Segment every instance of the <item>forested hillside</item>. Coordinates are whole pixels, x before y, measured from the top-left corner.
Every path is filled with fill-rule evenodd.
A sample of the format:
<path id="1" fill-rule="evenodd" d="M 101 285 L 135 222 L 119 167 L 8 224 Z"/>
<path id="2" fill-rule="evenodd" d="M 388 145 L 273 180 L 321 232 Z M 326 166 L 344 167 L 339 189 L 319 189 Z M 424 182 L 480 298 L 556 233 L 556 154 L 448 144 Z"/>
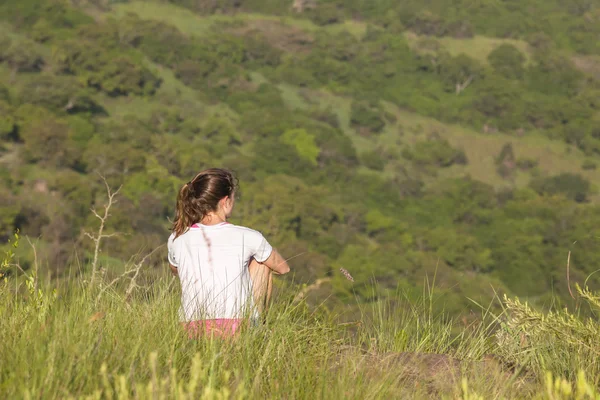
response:
<path id="1" fill-rule="evenodd" d="M 600 157 L 600 3 L 596 0 L 444 0 L 421 1 L 361 0 L 182 0 L 160 1 L 58 0 L 1 0 L 0 11 L 0 238 L 5 243 L 15 229 L 38 240 L 36 256 L 60 278 L 87 273 L 94 244 L 83 233 L 96 231 L 99 223 L 89 208 L 103 209 L 106 199 L 103 176 L 114 190 L 123 185 L 106 226 L 106 233 L 121 233 L 103 241 L 100 263 L 108 275 L 118 273 L 126 261 L 146 254 L 166 243 L 178 188 L 204 167 L 219 166 L 236 170 L 242 184 L 234 221 L 262 231 L 290 260 L 296 282 L 310 284 L 324 277 L 312 294 L 316 300 L 328 297 L 331 304 L 370 300 L 398 289 L 421 290 L 425 278 L 433 280 L 448 312 L 458 313 L 473 305 L 467 298 L 488 302 L 495 292 L 521 296 L 543 305 L 556 295 L 568 301 L 566 266 L 570 250 L 570 282 L 582 282 L 600 266 L 600 198 L 597 191 Z M 149 260 L 147 268 L 166 271 L 165 251 L 158 250 Z M 18 249 L 22 267 L 29 268 L 35 256 L 28 245 Z M 599 274 L 589 276 L 588 286 L 599 288 Z M 338 269 L 345 268 L 355 279 L 351 284 Z M 377 280 L 379 294 L 370 287 L 372 278 Z"/>

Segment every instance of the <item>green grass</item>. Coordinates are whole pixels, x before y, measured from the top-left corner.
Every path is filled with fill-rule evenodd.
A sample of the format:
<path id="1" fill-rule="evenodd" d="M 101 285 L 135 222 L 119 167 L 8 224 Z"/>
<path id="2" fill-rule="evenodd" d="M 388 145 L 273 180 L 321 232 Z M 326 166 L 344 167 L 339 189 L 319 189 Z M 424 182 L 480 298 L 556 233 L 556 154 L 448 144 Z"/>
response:
<path id="1" fill-rule="evenodd" d="M 419 51 L 420 43 L 424 40 L 434 40 L 438 42 L 440 46 L 454 56 L 464 54 L 487 65 L 487 57 L 495 48 L 502 44 L 511 44 L 521 51 L 529 61 L 530 52 L 529 45 L 524 40 L 495 38 L 478 35 L 471 38 L 459 39 L 450 37 L 432 38 L 418 35 L 408 30 L 404 35 L 408 41 L 411 47 Z"/>
<path id="2" fill-rule="evenodd" d="M 278 22 L 285 26 L 297 28 L 309 32 L 313 32 L 321 30 L 333 33 L 348 32 L 360 39 L 366 32 L 366 24 L 356 21 L 349 20 L 338 24 L 333 24 L 321 27 L 309 20 L 284 16 L 276 16 L 253 13 L 240 13 L 233 15 L 220 15 L 200 16 L 185 8 L 170 4 L 148 1 L 134 1 L 126 3 L 118 3 L 113 6 L 113 12 L 119 18 L 124 16 L 128 13 L 133 13 L 145 19 L 158 20 L 175 26 L 184 33 L 192 35 L 201 36 L 209 32 L 213 24 L 221 22 L 233 22 L 238 21 L 254 22 L 267 21 Z"/>
<path id="3" fill-rule="evenodd" d="M 142 272 L 140 277 L 149 284 L 127 296 L 128 280 L 124 278 L 111 287 L 108 278 L 91 289 L 83 276 L 42 283 L 36 277 L 40 271 L 26 275 L 19 271 L 0 283 L 0 328 L 4 334 L 0 346 L 0 397 L 15 399 L 111 398 L 116 399 L 175 398 L 181 399 L 270 398 L 316 399 L 457 398 L 531 398 L 566 399 L 561 388 L 545 387 L 545 371 L 569 378 L 565 385 L 577 379 L 577 371 L 586 371 L 588 378 L 579 383 L 592 392 L 600 377 L 593 374 L 598 365 L 576 344 L 559 346 L 551 335 L 545 334 L 543 342 L 529 351 L 544 362 L 545 369 L 515 348 L 521 336 L 510 334 L 522 328 L 530 336 L 532 328 L 518 319 L 520 309 L 511 303 L 501 349 L 495 339 L 496 320 L 483 311 L 482 322 L 465 325 L 433 313 L 431 305 L 436 296 L 429 286 L 421 299 L 411 300 L 399 293 L 391 302 L 362 305 L 350 321 L 328 311 L 325 303 L 316 309 L 292 300 L 298 288 L 279 285 L 278 295 L 263 324 L 242 332 L 234 341 L 207 337 L 191 340 L 186 337 L 178 321 L 178 283 L 175 278 Z M 519 363 L 517 370 L 505 369 L 502 359 Z M 570 333 L 575 340 L 579 332 Z"/>

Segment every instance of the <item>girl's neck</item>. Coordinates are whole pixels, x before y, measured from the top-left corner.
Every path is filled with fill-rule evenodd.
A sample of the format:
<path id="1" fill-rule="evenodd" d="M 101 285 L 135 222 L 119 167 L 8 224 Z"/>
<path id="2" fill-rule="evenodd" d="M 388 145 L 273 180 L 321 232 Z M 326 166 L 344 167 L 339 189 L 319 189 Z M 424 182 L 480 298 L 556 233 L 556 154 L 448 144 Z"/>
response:
<path id="1" fill-rule="evenodd" d="M 200 224 L 209 226 L 213 225 L 217 225 L 223 223 L 227 220 L 225 216 L 218 213 L 209 213 L 211 214 L 207 214 L 202 220 Z"/>

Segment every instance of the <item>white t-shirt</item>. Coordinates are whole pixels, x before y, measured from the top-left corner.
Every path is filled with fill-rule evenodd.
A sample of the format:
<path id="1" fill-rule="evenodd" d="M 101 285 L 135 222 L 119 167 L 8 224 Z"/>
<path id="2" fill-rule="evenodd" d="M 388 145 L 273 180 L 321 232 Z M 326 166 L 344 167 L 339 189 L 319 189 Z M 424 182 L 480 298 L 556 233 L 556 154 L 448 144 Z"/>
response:
<path id="1" fill-rule="evenodd" d="M 182 290 L 182 303 L 180 311 L 181 321 L 190 321 L 206 319 L 231 319 L 257 316 L 252 295 L 252 284 L 248 268 L 252 256 L 259 262 L 267 260 L 272 251 L 272 247 L 258 231 L 224 222 L 216 225 L 195 224 L 186 232 L 175 239 L 173 233 L 168 240 L 168 258 L 170 263 L 177 268 Z"/>

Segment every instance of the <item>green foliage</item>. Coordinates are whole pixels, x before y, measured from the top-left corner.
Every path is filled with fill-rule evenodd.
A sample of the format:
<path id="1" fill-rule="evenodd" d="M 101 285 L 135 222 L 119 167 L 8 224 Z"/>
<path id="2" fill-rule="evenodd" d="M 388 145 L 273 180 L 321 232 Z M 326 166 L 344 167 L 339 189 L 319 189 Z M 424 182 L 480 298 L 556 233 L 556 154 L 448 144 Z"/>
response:
<path id="1" fill-rule="evenodd" d="M 513 177 L 516 170 L 515 169 L 517 166 L 517 162 L 516 157 L 514 153 L 512 143 L 506 143 L 502 148 L 500 152 L 495 161 L 499 175 L 505 178 Z"/>
<path id="2" fill-rule="evenodd" d="M 582 169 L 585 170 L 595 170 L 597 167 L 597 163 L 591 160 L 585 160 L 582 164 Z"/>
<path id="3" fill-rule="evenodd" d="M 525 71 L 524 64 L 526 60 L 525 56 L 515 47 L 509 44 L 501 44 L 488 55 L 488 60 L 494 69 L 496 73 L 498 73 L 509 79 L 519 79 L 523 77 Z"/>
<path id="4" fill-rule="evenodd" d="M 365 152 L 360 155 L 361 162 L 367 167 L 377 171 L 381 171 L 385 168 L 386 162 L 385 158 L 382 155 L 380 150 L 374 150 Z"/>
<path id="5" fill-rule="evenodd" d="M 138 61 L 134 60 L 126 55 L 113 54 L 92 43 L 72 40 L 68 41 L 55 52 L 55 61 L 60 67 L 63 72 L 76 75 L 88 86 L 101 90 L 112 96 L 126 95 L 130 93 L 141 95 L 150 95 L 160 86 L 161 80 Z"/>
<path id="6" fill-rule="evenodd" d="M 2 38 L 0 41 L 0 62 L 5 62 L 13 71 L 20 72 L 40 72 L 45 63 L 44 57 L 40 53 L 35 43 L 31 41 L 22 40 L 20 41 L 11 41 L 10 38 Z"/>
<path id="7" fill-rule="evenodd" d="M 92 93 L 81 85 L 77 79 L 69 76 L 37 75 L 27 79 L 18 91 L 19 98 L 26 103 L 47 108 L 55 112 L 80 113 L 102 113 L 103 109 L 93 98 Z"/>
<path id="8" fill-rule="evenodd" d="M 379 106 L 375 104 L 371 104 L 360 102 L 353 102 L 351 109 L 351 124 L 358 130 L 367 134 L 371 132 L 374 133 L 379 133 L 385 128 L 385 122 L 381 116 L 381 110 Z"/>
<path id="9" fill-rule="evenodd" d="M 236 170 L 242 182 L 242 196 L 234 215 L 237 221 L 261 230 L 287 257 L 297 255 L 298 278 L 307 281 L 332 277 L 332 268 L 343 267 L 355 276 L 358 299 L 375 302 L 396 287 L 413 288 L 439 264 L 441 284 L 456 287 L 449 300 L 451 313 L 464 312 L 464 295 L 477 295 L 486 302 L 495 294 L 488 283 L 542 303 L 549 289 L 568 299 L 560 266 L 571 243 L 576 240 L 583 250 L 573 257 L 573 279 L 585 278 L 600 261 L 596 245 L 581 238 L 594 232 L 600 218 L 590 184 L 574 176 L 559 178 L 563 172 L 576 173 L 581 163 L 588 181 L 598 178 L 591 166 L 600 152 L 598 86 L 594 66 L 597 33 L 594 11 L 533 0 L 511 4 L 427 2 L 353 1 L 326 0 L 297 14 L 290 11 L 290 3 L 277 0 L 142 2 L 96 4 L 45 0 L 8 1 L 0 4 L 0 136 L 3 140 L 0 152 L 0 232 L 6 237 L 16 228 L 40 239 L 40 260 L 54 266 L 59 277 L 69 267 L 76 235 L 96 225 L 88 210 L 98 205 L 98 173 L 115 187 L 125 184 L 113 211 L 111 229 L 125 233 L 102 244 L 110 272 L 111 264 L 165 241 L 178 187 L 203 168 L 221 165 Z M 355 298 L 352 291 L 334 276 L 330 285 L 344 299 Z M 375 296 L 365 284 L 373 277 L 381 284 Z M 511 147 L 500 150 L 504 134 L 512 134 Z M 553 140 L 569 143 L 568 152 Z M 590 285 L 600 282 L 593 274 Z"/>
<path id="10" fill-rule="evenodd" d="M 448 167 L 454 164 L 466 164 L 468 161 L 464 152 L 451 146 L 446 140 L 439 137 L 432 137 L 430 140 L 417 142 L 411 149 L 407 149 L 403 152 L 403 156 L 417 165 L 425 167 L 431 166 L 440 167 Z"/>
<path id="11" fill-rule="evenodd" d="M 474 80 L 477 80 L 483 72 L 483 68 L 478 62 L 463 54 L 462 55 L 441 60 L 438 68 L 438 72 L 445 85 L 447 91 L 458 93 L 462 92 L 461 86 L 465 86 Z"/>
<path id="12" fill-rule="evenodd" d="M 68 125 L 62 121 L 51 118 L 44 118 L 30 123 L 24 126 L 20 131 L 20 137 L 24 142 L 25 156 L 27 161 L 32 162 L 38 162 L 47 166 L 58 167 L 66 167 L 74 165 L 77 155 L 75 150 L 69 140 L 69 136 Z"/>
<path id="13" fill-rule="evenodd" d="M 545 178 L 539 178 L 531 182 L 531 187 L 539 193 L 545 195 L 563 194 L 568 198 L 578 202 L 586 202 L 590 192 L 590 182 L 578 174 L 564 173 L 556 176 Z"/>
<path id="14" fill-rule="evenodd" d="M 295 147 L 300 157 L 304 158 L 312 164 L 317 166 L 317 158 L 320 152 L 319 148 L 315 142 L 315 137 L 307 132 L 303 129 L 293 129 L 285 132 L 281 137 L 282 142 Z"/>
<path id="15" fill-rule="evenodd" d="M 0 138 L 7 139 L 15 139 L 17 130 L 17 127 L 15 119 L 13 115 L 13 109 L 10 105 L 5 102 L 0 100 Z"/>
<path id="16" fill-rule="evenodd" d="M 437 228 L 427 233 L 428 244 L 445 263 L 451 267 L 462 271 L 481 272 L 489 271 L 493 264 L 490 249 L 482 247 L 475 238 L 466 234 L 457 234 L 452 230 L 441 228 Z"/>
<path id="17" fill-rule="evenodd" d="M 311 12 L 309 12 L 309 16 L 314 23 L 320 26 L 324 26 L 341 22 L 344 18 L 344 14 L 342 9 L 332 2 L 320 4 L 318 8 L 315 9 Z"/>
<path id="18" fill-rule="evenodd" d="M 505 315 L 501 327 L 496 334 L 501 350 L 501 355 L 511 362 L 515 362 L 540 374 L 544 370 L 574 380 L 579 372 L 575 366 L 580 366 L 579 379 L 583 373 L 596 379 L 600 371 L 600 366 L 597 359 L 598 353 L 594 338 L 599 329 L 598 322 L 591 318 L 582 317 L 565 309 L 556 308 L 546 313 L 534 309 L 528 304 L 516 299 L 510 299 L 504 296 Z M 583 290 L 578 284 L 575 293 L 582 302 L 597 311 L 600 306 L 600 298 L 586 286 Z M 558 353 L 564 354 L 563 358 L 554 356 Z"/>
<path id="19" fill-rule="evenodd" d="M 19 231 L 14 231 L 12 243 L 9 238 L 9 242 L 10 247 L 5 251 L 0 264 L 0 279 L 3 279 L 6 283 L 6 277 L 7 271 L 12 265 L 12 263 L 15 257 L 14 249 L 17 249 L 19 246 L 19 242 L 20 238 Z"/>

